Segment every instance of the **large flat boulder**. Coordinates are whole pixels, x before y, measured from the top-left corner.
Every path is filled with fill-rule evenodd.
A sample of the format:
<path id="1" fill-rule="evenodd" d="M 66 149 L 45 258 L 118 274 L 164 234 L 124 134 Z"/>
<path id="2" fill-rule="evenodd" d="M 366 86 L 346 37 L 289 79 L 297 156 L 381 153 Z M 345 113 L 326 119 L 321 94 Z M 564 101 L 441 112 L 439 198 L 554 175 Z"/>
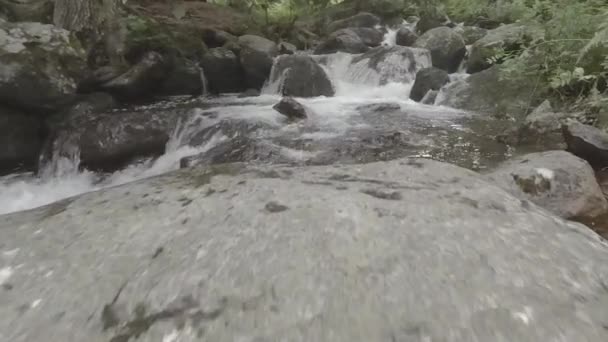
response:
<path id="1" fill-rule="evenodd" d="M 202 169 L 189 169 L 69 199 L 32 211 L 0 216 L 0 332 L 6 341 L 192 341 L 202 338 L 212 341 L 256 340 L 279 341 L 521 341 L 566 341 L 605 342 L 608 338 L 608 244 L 585 226 L 563 220 L 486 182 L 476 173 L 442 163 L 417 158 L 361 165 L 294 168 L 225 165 Z"/>
<path id="2" fill-rule="evenodd" d="M 314 59 L 309 56 L 299 55 L 284 55 L 276 58 L 269 80 L 269 88 L 286 96 L 305 97 L 328 96 L 333 96 L 335 93 L 333 86 L 326 72 Z"/>

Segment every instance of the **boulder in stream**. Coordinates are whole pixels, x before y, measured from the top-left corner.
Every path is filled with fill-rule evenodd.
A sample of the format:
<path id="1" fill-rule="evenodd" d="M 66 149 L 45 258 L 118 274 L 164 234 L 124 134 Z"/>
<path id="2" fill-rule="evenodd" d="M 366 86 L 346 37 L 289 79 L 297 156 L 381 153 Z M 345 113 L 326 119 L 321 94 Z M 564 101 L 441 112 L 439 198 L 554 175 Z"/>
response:
<path id="1" fill-rule="evenodd" d="M 418 36 L 414 30 L 407 27 L 402 27 L 397 31 L 396 36 L 396 44 L 402 46 L 413 46 L 417 40 Z"/>
<path id="2" fill-rule="evenodd" d="M 330 54 L 338 52 L 343 52 L 356 54 L 365 52 L 369 50 L 369 46 L 365 44 L 362 38 L 352 29 L 342 29 L 333 33 L 326 39 L 319 44 L 314 50 L 314 54 Z"/>
<path id="3" fill-rule="evenodd" d="M 470 45 L 483 38 L 488 34 L 488 30 L 480 27 L 474 26 L 455 26 L 454 31 L 460 34 L 463 38 L 466 45 Z"/>
<path id="4" fill-rule="evenodd" d="M 3 257 L 1 286 L 0 329 L 8 342 L 55 340 L 60 341 L 145 341 L 196 340 L 199 333 L 210 341 L 234 341 L 244 337 L 269 341 L 328 341 L 339 342 L 396 340 L 469 341 L 567 341 L 606 342 L 608 334 L 605 328 L 608 306 L 608 244 L 587 227 L 557 217 L 490 184 L 474 172 L 443 163 L 418 158 L 358 165 L 336 165 L 317 167 L 297 167 L 225 165 L 187 169 L 75 197 L 37 209 L 0 216 L 0 228 Z"/>
<path id="5" fill-rule="evenodd" d="M 314 59 L 309 56 L 299 55 L 284 55 L 277 58 L 274 64 L 268 84 L 275 85 L 279 88 L 275 90 L 286 96 L 304 97 L 333 96 L 335 93 L 331 82 L 325 71 Z"/>
<path id="6" fill-rule="evenodd" d="M 429 68 L 421 69 L 416 75 L 416 79 L 410 93 L 410 99 L 416 101 L 420 101 L 424 98 L 428 91 L 433 90 L 438 90 L 450 81 L 448 73 L 444 70 L 434 67 Z"/>
<path id="7" fill-rule="evenodd" d="M 297 49 L 297 48 L 295 45 L 288 42 L 283 41 L 278 44 L 279 54 L 285 54 L 292 55 L 296 53 Z"/>
<path id="8" fill-rule="evenodd" d="M 544 208 L 561 217 L 568 219 L 585 219 L 597 217 L 608 212 L 608 204 L 597 181 L 593 170 L 587 162 L 565 151 L 550 151 L 538 153 L 531 153 L 508 161 L 489 174 L 489 179 L 521 199 L 530 201 Z"/>
<path id="9" fill-rule="evenodd" d="M 167 96 L 190 95 L 195 96 L 203 94 L 204 86 L 204 78 L 203 71 L 197 64 L 190 60 L 185 58 L 175 58 L 170 64 L 167 71 L 167 76 L 156 91 L 156 94 L 163 96 Z"/>
<path id="10" fill-rule="evenodd" d="M 416 73 L 423 68 L 431 67 L 431 56 L 428 50 L 423 49 L 399 46 L 378 46 L 361 55 L 356 57 L 352 60 L 352 64 L 364 70 L 357 71 L 362 74 L 368 74 L 369 80 L 379 85 L 383 85 L 392 82 L 396 82 L 409 83 L 414 81 Z"/>
<path id="11" fill-rule="evenodd" d="M 223 47 L 209 49 L 202 58 L 201 64 L 208 82 L 210 92 L 219 94 L 224 93 L 234 93 L 242 91 L 246 88 L 244 81 L 245 77 L 238 56 L 232 51 Z"/>
<path id="12" fill-rule="evenodd" d="M 466 47 L 462 36 L 449 27 L 437 27 L 426 32 L 418 38 L 414 46 L 419 48 L 428 49 L 431 53 L 433 66 L 451 73 L 456 72 L 458 68 L 465 56 L 466 52 Z"/>
<path id="13" fill-rule="evenodd" d="M 17 171 L 28 171 L 36 168 L 42 143 L 42 130 L 43 126 L 40 118 L 17 111 L 6 107 L 0 106 L 0 175 Z"/>
<path id="14" fill-rule="evenodd" d="M 70 100 L 70 96 L 75 92 L 77 83 L 83 75 L 86 68 L 84 52 L 76 38 L 67 31 L 54 26 L 31 22 L 27 23 L 11 23 L 4 21 L 0 21 L 0 103 L 10 106 L 17 109 L 42 115 L 49 115 Z"/>
<path id="15" fill-rule="evenodd" d="M 608 133 L 605 132 L 595 127 L 583 124 L 575 121 L 572 121 L 563 126 L 563 134 L 570 152 L 586 160 L 594 167 L 598 169 L 608 167 Z"/>
<path id="16" fill-rule="evenodd" d="M 273 42 L 265 38 L 253 35 L 245 35 L 238 38 L 238 43 L 240 46 L 240 61 L 245 73 L 245 79 L 248 87 L 257 89 L 261 89 L 269 75 L 273 64 L 273 60 L 279 53 L 277 45 Z"/>
<path id="17" fill-rule="evenodd" d="M 291 97 L 283 97 L 280 102 L 274 105 L 273 108 L 278 112 L 286 117 L 290 120 L 302 120 L 308 118 L 307 112 L 307 108 L 303 105 Z"/>

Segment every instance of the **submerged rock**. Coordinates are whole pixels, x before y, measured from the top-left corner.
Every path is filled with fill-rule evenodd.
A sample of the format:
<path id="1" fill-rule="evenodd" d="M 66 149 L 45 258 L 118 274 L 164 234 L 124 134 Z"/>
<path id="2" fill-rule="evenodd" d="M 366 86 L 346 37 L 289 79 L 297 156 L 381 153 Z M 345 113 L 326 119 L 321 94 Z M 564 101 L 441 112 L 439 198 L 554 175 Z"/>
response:
<path id="1" fill-rule="evenodd" d="M 23 113 L 4 107 L 0 106 L 0 175 L 17 171 L 28 171 L 34 169 L 37 164 L 38 157 L 42 143 L 42 120 L 34 116 Z"/>
<path id="2" fill-rule="evenodd" d="M 274 57 L 279 53 L 277 45 L 273 42 L 265 38 L 252 35 L 245 35 L 238 38 L 238 42 L 240 46 L 240 61 L 244 70 L 247 86 L 251 88 L 261 89 L 269 75 L 272 67 Z"/>
<path id="3" fill-rule="evenodd" d="M 373 14 L 366 12 L 361 12 L 351 17 L 335 21 L 328 26 L 328 32 L 334 32 L 340 29 L 357 27 L 360 28 L 374 28 L 381 23 L 381 19 L 377 16 Z"/>
<path id="4" fill-rule="evenodd" d="M 438 90 L 450 81 L 449 76 L 447 72 L 443 70 L 433 67 L 429 68 L 421 69 L 416 75 L 416 79 L 410 93 L 410 99 L 417 101 L 421 101 L 430 90 Z"/>
<path id="5" fill-rule="evenodd" d="M 285 96 L 305 97 L 328 96 L 333 96 L 335 93 L 331 82 L 325 71 L 309 56 L 297 55 L 291 56 L 279 56 L 276 60 L 273 67 L 269 81 L 270 84 L 274 84 L 278 87 L 277 91 Z"/>
<path id="6" fill-rule="evenodd" d="M 77 83 L 82 77 L 86 68 L 84 52 L 75 37 L 67 31 L 54 26 L 37 23 L 11 23 L 4 21 L 0 21 L 0 103 L 25 111 L 43 115 L 50 115 L 69 100 L 71 95 L 75 92 Z"/>
<path id="7" fill-rule="evenodd" d="M 413 46 L 419 48 L 428 49 L 431 53 L 433 66 L 451 73 L 456 72 L 459 66 L 464 58 L 466 53 L 466 49 L 464 41 L 462 37 L 452 29 L 447 27 L 438 27 L 425 32 L 422 36 L 421 35 Z"/>
<path id="8" fill-rule="evenodd" d="M 283 97 L 280 102 L 273 106 L 275 110 L 286 117 L 290 120 L 302 120 L 308 118 L 306 107 L 291 97 Z"/>
<path id="9" fill-rule="evenodd" d="M 201 63 L 209 84 L 209 90 L 214 93 L 220 94 L 225 93 L 234 93 L 242 91 L 247 87 L 244 83 L 245 77 L 238 56 L 232 51 L 222 47 L 210 49 L 203 57 Z"/>
<path id="10" fill-rule="evenodd" d="M 568 147 L 568 151 L 586 160 L 594 167 L 600 169 L 608 166 L 608 133 L 592 126 L 582 124 L 575 121 L 573 121 L 568 124 L 563 126 L 563 135 L 566 141 Z"/>
<path id="11" fill-rule="evenodd" d="M 1 289 L 0 332 L 11 342 L 40 341 L 52 336 L 56 341 L 81 341 L 172 340 L 174 336 L 196 336 L 198 331 L 211 341 L 233 341 L 245 336 L 272 341 L 364 341 L 428 339 L 435 341 L 548 341 L 555 340 L 601 342 L 608 340 L 606 325 L 608 266 L 608 245 L 587 227 L 560 219 L 486 182 L 477 173 L 422 158 L 362 165 L 294 168 L 276 166 L 251 168 L 229 165 L 184 170 L 80 196 L 42 208 L 0 217 L 0 241 L 11 256 L 3 260 L 11 290 Z"/>
<path id="12" fill-rule="evenodd" d="M 489 179 L 521 199 L 528 200 L 544 208 L 561 217 L 568 219 L 579 218 L 592 218 L 597 217 L 608 212 L 608 204 L 598 184 L 593 170 L 587 162 L 565 151 L 551 151 L 547 152 L 528 154 L 511 160 L 500 166 L 488 175 Z"/>

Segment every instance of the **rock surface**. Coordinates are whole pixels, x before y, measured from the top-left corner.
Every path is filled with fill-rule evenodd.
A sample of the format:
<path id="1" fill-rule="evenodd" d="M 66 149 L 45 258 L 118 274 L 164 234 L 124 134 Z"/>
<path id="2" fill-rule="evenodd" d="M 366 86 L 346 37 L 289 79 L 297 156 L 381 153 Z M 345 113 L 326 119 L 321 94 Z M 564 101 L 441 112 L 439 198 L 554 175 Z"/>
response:
<path id="1" fill-rule="evenodd" d="M 6 108 L 0 106 L 0 175 L 21 170 L 31 170 L 37 165 L 38 157 L 42 143 L 42 122 L 39 118 Z"/>
<path id="2" fill-rule="evenodd" d="M 323 68 L 319 66 L 315 60 L 309 56 L 299 55 L 287 55 L 278 57 L 275 62 L 269 79 L 271 84 L 276 85 L 277 89 L 273 89 L 285 96 L 305 97 L 332 96 L 335 94 L 331 81 Z"/>
<path id="3" fill-rule="evenodd" d="M 211 341 L 232 341 L 244 338 L 273 341 L 451 341 L 569 341 L 602 342 L 607 341 L 608 275 L 608 244 L 584 226 L 559 219 L 492 186 L 472 172 L 434 161 L 414 159 L 363 165 L 298 168 L 219 166 L 208 169 L 190 169 L 69 199 L 36 210 L 0 216 L 1 265 L 0 330 L 7 342 L 43 341 L 195 341 L 201 336 Z"/>
<path id="4" fill-rule="evenodd" d="M 608 134 L 599 129 L 592 126 L 586 125 L 573 121 L 568 124 L 563 126 L 563 134 L 570 152 L 588 161 L 593 167 L 600 169 L 608 166 Z"/>
<path id="5" fill-rule="evenodd" d="M 45 25 L 38 23 L 11 23 L 0 20 L 0 103 L 19 109 L 44 115 L 50 114 L 64 103 L 67 97 L 75 92 L 77 83 L 84 73 L 86 68 L 84 52 L 75 38 L 67 31 L 51 25 Z"/>
<path id="6" fill-rule="evenodd" d="M 273 42 L 265 38 L 252 35 L 245 35 L 238 38 L 238 42 L 240 46 L 240 61 L 245 73 L 246 81 L 248 87 L 256 89 L 261 89 L 269 75 L 272 67 L 274 57 L 279 53 L 277 45 Z"/>
<path id="7" fill-rule="evenodd" d="M 308 118 L 306 107 L 291 97 L 283 97 L 280 102 L 273 106 L 275 110 L 286 117 L 291 120 L 302 120 Z"/>
<path id="8" fill-rule="evenodd" d="M 16 22 L 37 22 L 47 24 L 52 23 L 52 19 L 54 6 L 54 0 L 0 0 L 0 15 L 4 14 L 9 21 Z"/>
<path id="9" fill-rule="evenodd" d="M 195 96 L 203 94 L 204 87 L 203 80 L 203 71 L 197 64 L 190 60 L 183 58 L 178 58 L 173 61 L 167 69 L 167 75 L 156 92 L 159 96 L 166 96 L 189 95 Z"/>
<path id="10" fill-rule="evenodd" d="M 360 64 L 362 68 L 366 68 L 364 72 L 369 73 L 370 68 L 376 75 L 369 75 L 369 81 L 375 82 L 379 85 L 383 85 L 390 82 L 398 82 L 409 83 L 414 81 L 416 73 L 423 68 L 431 67 L 431 56 L 428 50 L 423 49 L 399 46 L 385 47 L 387 46 L 382 46 L 374 48 L 363 54 L 354 58 L 351 64 Z M 370 76 L 375 76 L 375 80 Z"/>
<path id="11" fill-rule="evenodd" d="M 233 93 L 243 91 L 245 88 L 243 70 L 240 63 L 239 58 L 233 51 L 222 47 L 210 49 L 203 57 L 201 63 L 209 85 L 209 90 L 214 93 Z"/>
<path id="12" fill-rule="evenodd" d="M 463 38 L 466 45 L 470 45 L 483 38 L 488 34 L 488 30 L 480 27 L 472 26 L 458 26 L 454 28 L 454 31 L 460 34 Z"/>
<path id="13" fill-rule="evenodd" d="M 358 34 L 354 30 L 348 29 L 342 29 L 333 33 L 325 40 L 318 45 L 314 50 L 314 54 L 330 54 L 338 52 L 343 52 L 356 54 L 365 52 L 369 50 L 369 46 L 366 45 Z"/>
<path id="14" fill-rule="evenodd" d="M 381 19 L 375 15 L 367 12 L 362 12 L 351 17 L 335 21 L 328 26 L 328 32 L 334 32 L 340 29 L 356 27 L 374 28 L 381 23 Z"/>
<path id="15" fill-rule="evenodd" d="M 418 38 L 418 36 L 415 32 L 415 31 L 409 28 L 405 27 L 402 27 L 397 31 L 396 36 L 396 44 L 402 46 L 413 46 Z"/>
<path id="16" fill-rule="evenodd" d="M 521 199 L 528 200 L 546 209 L 559 216 L 568 219 L 579 218 L 592 218 L 597 217 L 608 212 L 608 204 L 597 181 L 593 170 L 587 162 L 565 151 L 549 151 L 547 152 L 528 154 L 508 161 L 488 175 L 489 179 Z"/>
<path id="17" fill-rule="evenodd" d="M 410 93 L 410 99 L 416 101 L 420 101 L 424 98 L 428 91 L 433 90 L 438 90 L 450 81 L 449 76 L 447 72 L 438 68 L 432 67 L 430 68 L 421 69 L 416 75 L 416 79 Z"/>
<path id="18" fill-rule="evenodd" d="M 462 37 L 452 29 L 447 27 L 437 27 L 426 32 L 421 36 L 418 39 L 414 45 L 414 47 L 428 49 L 431 53 L 433 66 L 444 70 L 451 73 L 456 71 L 464 58 L 466 51 L 465 43 Z"/>

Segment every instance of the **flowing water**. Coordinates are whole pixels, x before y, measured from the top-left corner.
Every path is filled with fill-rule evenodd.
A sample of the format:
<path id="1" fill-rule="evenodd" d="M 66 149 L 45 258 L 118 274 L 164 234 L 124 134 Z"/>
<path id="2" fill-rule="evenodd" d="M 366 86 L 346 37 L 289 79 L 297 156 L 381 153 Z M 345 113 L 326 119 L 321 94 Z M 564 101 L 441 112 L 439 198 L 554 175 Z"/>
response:
<path id="1" fill-rule="evenodd" d="M 267 85 L 259 97 L 240 98 L 235 95 L 207 98 L 191 102 L 188 116 L 179 121 L 161 157 L 137 162 L 122 170 L 111 174 L 94 173 L 80 168 L 78 150 L 74 149 L 69 153 L 54 153 L 52 162 L 36 176 L 32 174 L 15 174 L 0 178 L 0 214 L 33 208 L 75 195 L 164 173 L 179 168 L 181 158 L 204 154 L 240 135 L 247 134 L 276 150 L 280 161 L 307 164 L 366 162 L 409 156 L 429 157 L 452 162 L 475 170 L 504 159 L 510 152 L 504 146 L 495 144 L 488 136 L 487 129 L 477 132 L 472 124 L 472 116 L 464 112 L 444 107 L 423 105 L 409 100 L 409 93 L 417 70 L 430 65 L 430 55 L 417 51 L 414 60 L 405 59 L 399 55 L 390 56 L 372 69 L 365 60 L 355 60 L 356 56 L 342 53 L 315 57 L 328 73 L 336 91 L 336 96 L 299 99 L 309 110 L 309 119 L 299 123 L 289 123 L 271 107 L 280 100 L 278 90 L 281 82 Z M 211 129 L 226 121 L 246 123 L 248 128 L 255 127 L 254 131 Z M 388 31 L 385 45 L 394 45 L 394 31 Z M 169 107 L 167 115 L 172 115 Z M 475 121 L 475 125 L 485 124 Z"/>

